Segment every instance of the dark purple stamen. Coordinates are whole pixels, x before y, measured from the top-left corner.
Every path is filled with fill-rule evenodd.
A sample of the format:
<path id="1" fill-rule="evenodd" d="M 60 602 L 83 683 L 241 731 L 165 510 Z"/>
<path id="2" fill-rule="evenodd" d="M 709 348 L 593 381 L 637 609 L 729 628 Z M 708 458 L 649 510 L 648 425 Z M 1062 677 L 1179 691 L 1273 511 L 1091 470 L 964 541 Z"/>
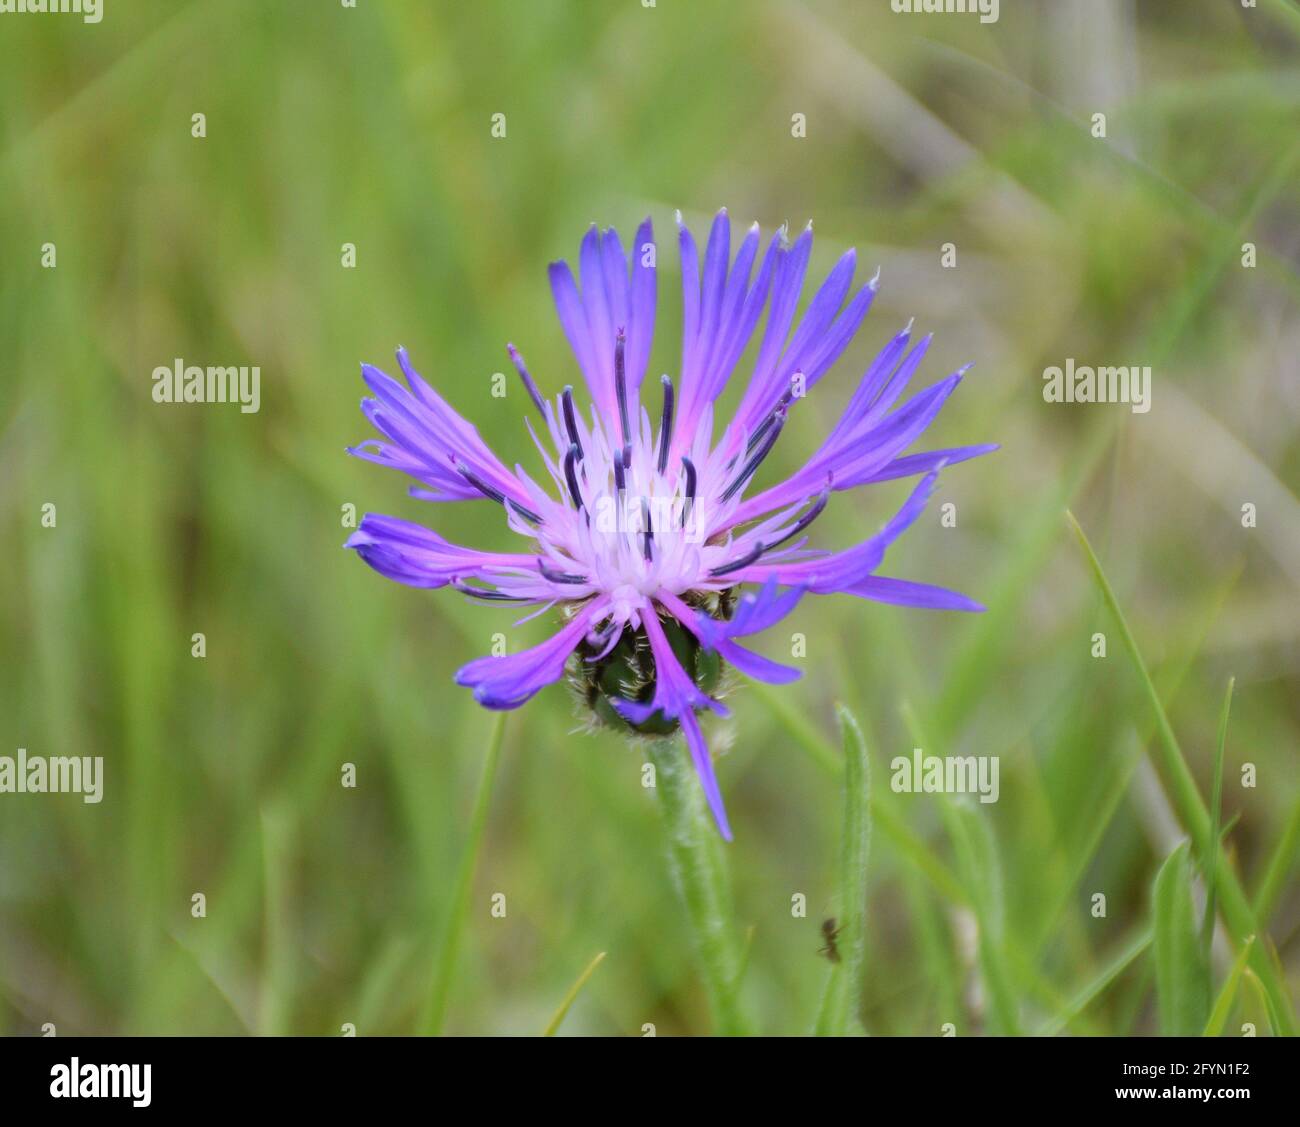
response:
<path id="1" fill-rule="evenodd" d="M 530 602 L 529 598 L 510 594 L 493 589 L 479 588 L 472 587 L 457 578 L 452 580 L 451 584 L 455 589 L 468 596 L 487 601 L 514 602 Z"/>
<path id="2" fill-rule="evenodd" d="M 613 460 L 613 466 L 616 490 L 621 494 L 625 488 L 625 467 L 623 462 L 621 456 L 616 454 Z"/>
<path id="3" fill-rule="evenodd" d="M 506 498 L 506 504 L 509 509 L 534 525 L 539 525 L 543 523 L 541 517 L 512 499 Z"/>
<path id="4" fill-rule="evenodd" d="M 630 468 L 632 452 L 632 447 L 630 443 L 626 443 L 623 448 L 621 458 L 622 464 L 625 469 Z"/>
<path id="5" fill-rule="evenodd" d="M 793 525 L 789 531 L 777 540 L 767 545 L 764 550 L 768 551 L 783 544 L 798 535 L 805 529 L 819 516 L 826 506 L 829 496 L 829 491 L 824 490 L 817 498 L 813 506 Z"/>
<path id="6" fill-rule="evenodd" d="M 648 499 L 643 497 L 641 502 L 643 523 L 643 557 L 648 561 L 652 560 L 653 556 L 652 544 L 653 540 L 653 528 Z"/>
<path id="7" fill-rule="evenodd" d="M 773 424 L 773 417 L 769 414 L 760 424 L 751 435 L 746 446 L 746 457 L 750 455 L 756 446 L 764 437 Z"/>
<path id="8" fill-rule="evenodd" d="M 562 394 L 562 406 L 565 428 L 571 444 L 577 447 L 579 460 L 584 457 L 577 426 L 573 395 L 573 389 L 571 385 L 565 387 Z"/>
<path id="9" fill-rule="evenodd" d="M 777 441 L 787 416 L 786 406 L 782 405 L 773 412 L 771 425 L 764 439 L 747 461 L 739 474 L 724 491 L 721 500 L 725 502 L 731 499 L 749 480 Z"/>
<path id="10" fill-rule="evenodd" d="M 670 377 L 665 373 L 662 377 L 663 395 L 663 409 L 660 433 L 660 441 L 658 459 L 658 473 L 663 474 L 666 468 L 673 427 L 674 413 L 674 388 Z"/>
<path id="11" fill-rule="evenodd" d="M 584 507 L 576 472 L 576 466 L 580 451 L 579 445 L 575 442 L 569 448 L 564 459 L 564 473 L 570 493 L 576 507 L 580 510 Z"/>
<path id="12" fill-rule="evenodd" d="M 457 471 L 465 478 L 467 482 L 476 488 L 486 497 L 503 505 L 505 500 L 503 493 L 485 482 L 470 470 L 463 462 L 456 460 L 454 464 Z"/>
<path id="13" fill-rule="evenodd" d="M 748 552 L 743 556 L 724 565 L 710 570 L 709 574 L 714 577 L 719 577 L 744 568 L 755 562 L 763 553 L 766 549 L 761 540 Z"/>
<path id="14" fill-rule="evenodd" d="M 511 508 L 522 516 L 536 524 L 541 524 L 543 520 L 540 516 L 511 499 L 508 501 L 504 494 L 484 481 L 470 470 L 463 462 L 456 460 L 454 464 L 457 471 L 470 484 L 476 488 L 487 498 L 503 505 L 509 504 Z"/>
<path id="15" fill-rule="evenodd" d="M 587 577 L 577 574 L 560 571 L 553 569 L 543 560 L 539 559 L 538 564 L 540 574 L 549 581 L 560 584 L 582 585 L 588 582 Z"/>
<path id="16" fill-rule="evenodd" d="M 630 441 L 630 434 L 626 385 L 625 356 L 626 337 L 624 330 L 620 327 L 617 332 L 615 346 L 615 377 L 616 391 L 623 441 L 626 443 Z"/>
<path id="17" fill-rule="evenodd" d="M 750 454 L 774 424 L 776 411 L 783 407 L 788 407 L 793 398 L 793 389 L 788 389 L 781 397 L 775 410 L 764 419 L 748 440 L 746 450 L 746 457 Z"/>
<path id="18" fill-rule="evenodd" d="M 546 417 L 547 412 L 543 398 L 536 384 L 527 370 L 524 360 L 512 343 L 507 345 L 508 352 L 528 393 L 541 414 Z"/>
<path id="19" fill-rule="evenodd" d="M 681 462 L 686 474 L 685 489 L 685 500 L 682 517 L 682 527 L 686 526 L 692 513 L 696 495 L 697 473 L 693 462 L 688 456 L 683 456 Z"/>

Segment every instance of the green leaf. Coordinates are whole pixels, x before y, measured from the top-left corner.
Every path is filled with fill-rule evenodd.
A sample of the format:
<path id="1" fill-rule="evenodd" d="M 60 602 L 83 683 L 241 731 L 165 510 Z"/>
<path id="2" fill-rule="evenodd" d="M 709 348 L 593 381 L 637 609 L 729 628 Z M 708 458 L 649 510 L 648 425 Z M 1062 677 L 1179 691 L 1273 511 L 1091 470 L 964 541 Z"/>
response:
<path id="1" fill-rule="evenodd" d="M 1219 722 L 1211 802 L 1211 829 L 1208 845 L 1208 855 L 1203 856 L 1203 873 L 1206 884 L 1206 903 L 1202 932 L 1204 948 L 1208 956 L 1212 940 L 1215 915 L 1216 878 L 1220 844 L 1223 771 L 1227 727 L 1235 681 L 1231 676 L 1228 682 Z"/>
<path id="2" fill-rule="evenodd" d="M 1220 992 L 1203 1032 L 1204 1037 L 1216 1037 L 1221 1036 L 1236 996 L 1241 979 L 1255 941 L 1253 935 L 1243 945 Z"/>
<path id="3" fill-rule="evenodd" d="M 1198 934 L 1191 888 L 1191 867 L 1187 842 L 1183 842 L 1167 858 L 1156 877 L 1153 893 L 1154 935 L 1153 951 L 1155 964 L 1157 1001 L 1162 1035 L 1169 1036 L 1195 1036 L 1205 1029 L 1210 1013 L 1210 989 L 1209 966 Z"/>
<path id="4" fill-rule="evenodd" d="M 815 1031 L 818 1036 L 845 1035 L 854 1030 L 856 1014 L 862 995 L 865 946 L 867 871 L 871 828 L 870 805 L 870 769 L 866 743 L 858 723 L 847 707 L 839 704 L 837 711 L 843 733 L 845 807 L 841 847 L 836 947 L 840 960 L 831 966 Z"/>

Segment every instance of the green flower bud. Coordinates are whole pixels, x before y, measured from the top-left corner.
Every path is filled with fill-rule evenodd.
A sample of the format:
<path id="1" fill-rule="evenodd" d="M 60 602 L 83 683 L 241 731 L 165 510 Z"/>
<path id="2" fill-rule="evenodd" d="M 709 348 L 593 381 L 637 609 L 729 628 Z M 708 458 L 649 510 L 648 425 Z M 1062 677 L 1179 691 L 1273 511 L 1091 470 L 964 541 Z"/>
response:
<path id="1" fill-rule="evenodd" d="M 620 714 L 612 704 L 614 698 L 646 704 L 653 698 L 656 688 L 655 663 L 645 631 L 643 626 L 637 630 L 625 629 L 617 643 L 599 660 L 590 660 L 604 648 L 585 641 L 576 649 L 567 666 L 568 679 L 582 707 L 589 712 L 595 724 L 646 737 L 668 736 L 678 731 L 679 721 L 656 713 L 640 724 L 633 724 Z M 716 696 L 723 682 L 724 663 L 716 651 L 706 650 L 692 633 L 672 617 L 660 617 L 660 624 L 678 662 L 703 693 Z M 732 589 L 728 589 L 697 608 L 718 619 L 729 619 L 734 608 Z"/>

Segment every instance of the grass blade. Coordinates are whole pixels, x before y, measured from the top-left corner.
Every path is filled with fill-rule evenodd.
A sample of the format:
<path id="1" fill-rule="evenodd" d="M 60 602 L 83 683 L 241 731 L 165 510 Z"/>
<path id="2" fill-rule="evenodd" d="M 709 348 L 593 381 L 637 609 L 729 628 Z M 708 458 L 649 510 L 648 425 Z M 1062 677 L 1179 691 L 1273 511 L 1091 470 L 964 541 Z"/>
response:
<path id="1" fill-rule="evenodd" d="M 589 963 L 573 984 L 543 1031 L 541 1036 L 548 1037 L 555 1036 L 566 1015 L 582 989 L 606 956 L 606 952 L 599 952 Z"/>
<path id="2" fill-rule="evenodd" d="M 1201 858 L 1206 886 L 1206 901 L 1204 919 L 1202 927 L 1202 941 L 1208 957 L 1214 927 L 1216 886 L 1215 874 L 1217 869 L 1220 838 L 1223 774 L 1226 733 L 1234 686 L 1236 678 L 1230 677 L 1228 682 L 1219 722 L 1211 801 L 1211 830 L 1209 838 L 1209 853 Z"/>
<path id="3" fill-rule="evenodd" d="M 1300 802 L 1297 802 L 1282 836 L 1267 866 L 1254 903 L 1254 911 L 1257 923 L 1261 929 L 1266 927 L 1282 890 L 1300 854 Z"/>
<path id="4" fill-rule="evenodd" d="M 1187 842 L 1183 842 L 1164 861 L 1155 879 L 1153 893 L 1153 949 L 1156 977 L 1156 989 L 1161 1033 L 1166 1036 L 1195 1036 L 1205 1028 L 1209 1015 L 1209 966 L 1197 932 L 1191 886 L 1191 869 Z"/>
<path id="5" fill-rule="evenodd" d="M 1083 548 L 1102 594 L 1116 622 L 1126 649 L 1139 676 L 1156 718 L 1157 739 L 1151 749 L 1159 775 L 1177 815 L 1200 855 L 1208 855 L 1211 828 L 1209 816 L 1123 612 L 1086 535 L 1072 513 L 1067 510 L 1066 515 Z M 1215 873 L 1221 912 L 1231 937 L 1239 948 L 1250 935 L 1260 934 L 1250 905 L 1234 872 L 1221 851 L 1216 853 Z M 1269 997 L 1271 1011 L 1277 1014 L 1281 1031 L 1288 1035 L 1295 1035 L 1294 1010 L 1277 969 L 1268 954 L 1268 943 L 1253 944 L 1250 963 Z"/>
<path id="6" fill-rule="evenodd" d="M 1248 966 L 1244 974 L 1245 980 L 1250 983 L 1258 998 L 1269 1020 L 1269 1027 L 1271 1035 L 1278 1035 L 1279 1029 L 1278 1015 L 1273 1003 L 1272 997 L 1252 968 Z"/>
<path id="7" fill-rule="evenodd" d="M 1039 1036 L 1055 1036 L 1065 1029 L 1143 953 L 1148 949 L 1152 941 L 1152 933 L 1147 929 L 1127 947 L 1095 978 L 1075 995 L 1061 1010 L 1058 1014 L 1039 1031 Z"/>
<path id="8" fill-rule="evenodd" d="M 1215 1003 L 1202 1035 L 1206 1037 L 1216 1037 L 1221 1036 L 1236 996 L 1241 978 L 1254 943 L 1253 935 L 1243 945 L 1234 962 L 1227 979 Z"/>
<path id="9" fill-rule="evenodd" d="M 432 983 L 421 1027 L 428 1036 L 440 1035 L 444 1023 L 451 984 L 454 977 L 461 939 L 468 911 L 471 888 L 486 824 L 488 806 L 502 747 L 506 713 L 498 711 L 494 718 L 475 802 L 471 816 L 468 840 L 457 873 L 451 905 L 434 969 Z"/>

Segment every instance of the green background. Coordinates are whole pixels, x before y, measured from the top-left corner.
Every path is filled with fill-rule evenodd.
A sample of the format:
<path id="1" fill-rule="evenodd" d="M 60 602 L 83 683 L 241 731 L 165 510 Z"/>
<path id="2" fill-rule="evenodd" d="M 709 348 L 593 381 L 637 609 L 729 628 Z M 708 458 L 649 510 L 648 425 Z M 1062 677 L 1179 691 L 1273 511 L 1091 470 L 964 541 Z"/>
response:
<path id="1" fill-rule="evenodd" d="M 732 721 L 710 731 L 737 841 L 728 850 L 739 929 L 751 939 L 742 992 L 767 1033 L 807 1032 L 827 975 L 818 926 L 834 912 L 843 796 L 824 760 L 838 754 L 837 700 L 864 725 L 880 810 L 870 854 L 863 1026 L 874 1034 L 1159 1032 L 1156 956 L 1139 946 L 1152 920 L 1152 880 L 1183 834 L 1148 760 L 1154 714 L 1063 512 L 1078 514 L 1125 609 L 1202 795 L 1209 799 L 1218 711 L 1229 674 L 1238 677 L 1223 778 L 1224 844 L 1249 895 L 1266 883 L 1269 930 L 1294 994 L 1300 985 L 1300 904 L 1295 875 L 1300 714 L 1300 382 L 1297 7 L 1289 2 L 1002 2 L 1000 17 L 893 14 L 887 2 L 595 3 L 106 2 L 102 24 L 67 15 L 0 15 L 0 754 L 103 756 L 107 783 L 99 806 L 72 796 L 0 795 L 0 1032 L 90 1033 L 407 1033 L 419 1027 L 465 846 L 491 720 L 450 677 L 516 615 L 384 581 L 344 549 L 343 505 L 422 520 L 458 542 L 505 548 L 511 538 L 495 505 L 422 505 L 399 475 L 343 455 L 364 436 L 359 360 L 389 369 L 398 343 L 505 458 L 535 468 L 521 388 L 490 395 L 513 340 L 548 394 L 578 377 L 550 304 L 545 263 L 570 257 L 591 220 L 630 232 L 649 213 L 663 245 L 653 370 L 676 371 L 680 309 L 672 209 L 701 230 L 721 204 L 739 224 L 816 221 L 813 278 L 850 245 L 883 288 L 858 340 L 790 420 L 763 479 L 798 466 L 833 421 L 870 356 L 910 318 L 937 335 L 917 387 L 976 362 L 921 448 L 996 440 L 1001 452 L 945 472 L 931 509 L 890 554 L 884 572 L 957 587 L 990 605 L 986 616 L 925 613 L 838 597 L 808 600 L 759 648 L 788 656 L 788 630 L 807 635 L 806 677 L 778 691 L 737 690 Z M 608 953 L 565 1021 L 566 1034 L 703 1034 L 710 1022 L 638 748 L 612 734 L 585 734 L 561 686 L 509 716 L 447 1005 L 449 1033 L 537 1033 L 590 958 Z M 905 701 L 934 752 L 1001 756 L 1001 801 L 963 814 L 977 844 L 953 836 L 938 798 L 890 793 L 888 761 L 913 747 Z M 1043 403 L 1041 372 L 1065 362 L 1153 366 L 1153 410 Z M 153 403 L 151 371 L 174 361 L 261 366 L 261 410 Z M 907 482 L 838 494 L 815 530 L 824 547 L 856 543 L 896 508 Z M 1247 974 L 1225 1028 L 1279 1025 Z M 1212 967 L 1217 992 L 1233 957 L 1221 935 Z M 511 634 L 513 646 L 545 637 L 542 620 Z"/>

